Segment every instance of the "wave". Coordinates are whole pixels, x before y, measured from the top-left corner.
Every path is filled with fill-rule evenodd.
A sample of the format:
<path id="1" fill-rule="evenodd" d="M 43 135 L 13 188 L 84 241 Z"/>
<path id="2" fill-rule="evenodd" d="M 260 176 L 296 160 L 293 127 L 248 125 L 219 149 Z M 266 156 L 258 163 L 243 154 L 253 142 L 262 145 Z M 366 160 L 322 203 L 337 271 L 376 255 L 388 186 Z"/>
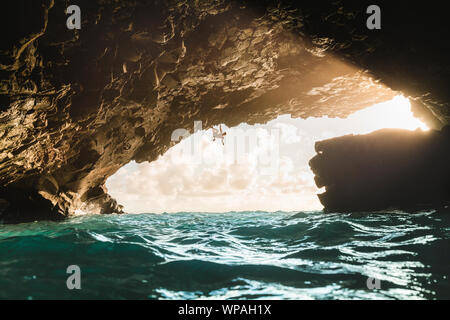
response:
<path id="1" fill-rule="evenodd" d="M 449 214 L 431 213 L 408 214 L 402 213 L 326 214 L 319 212 L 240 212 L 219 214 L 193 213 L 161 214 L 145 214 L 77 217 L 61 222 L 42 222 L 0 226 L 0 298 L 37 299 L 63 298 L 142 299 L 192 299 L 203 298 L 248 299 L 270 298 L 285 299 L 385 299 L 415 298 L 419 299 L 450 298 L 448 267 L 450 258 L 442 252 L 449 252 L 450 246 Z M 79 265 L 82 271 L 82 290 L 72 292 L 65 287 L 67 266 Z M 381 280 L 381 290 L 368 290 L 366 283 L 368 276 Z"/>

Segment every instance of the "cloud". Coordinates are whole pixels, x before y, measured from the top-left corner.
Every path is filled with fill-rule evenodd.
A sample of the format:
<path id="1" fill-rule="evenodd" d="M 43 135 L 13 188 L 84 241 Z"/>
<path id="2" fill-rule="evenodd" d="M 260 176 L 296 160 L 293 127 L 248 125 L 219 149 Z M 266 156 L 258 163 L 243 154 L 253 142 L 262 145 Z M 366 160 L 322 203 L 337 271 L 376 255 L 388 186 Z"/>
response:
<path id="1" fill-rule="evenodd" d="M 285 115 L 264 125 L 251 126 L 243 124 L 233 128 L 222 126 L 227 133 L 224 147 L 220 140 L 212 141 L 212 130 L 199 131 L 182 141 L 152 163 L 137 164 L 133 162 L 123 167 L 106 182 L 109 193 L 125 206 L 127 212 L 170 212 L 191 211 L 214 212 L 255 210 L 276 211 L 317 210 L 322 208 L 316 196 L 318 189 L 315 185 L 313 175 L 307 163 L 315 155 L 314 146 L 315 141 L 351 133 L 366 133 L 386 126 L 413 129 L 424 125 L 412 116 L 408 99 L 400 97 L 393 100 L 353 114 L 347 119 L 311 118 L 306 120 L 300 119 L 292 119 L 289 115 Z"/>
<path id="2" fill-rule="evenodd" d="M 181 142 L 155 161 L 151 163 L 137 164 L 133 162 L 122 168 L 106 182 L 111 195 L 124 205 L 127 212 L 142 212 L 207 211 L 211 212 L 257 210 L 295 210 L 294 204 L 298 202 L 303 191 L 300 184 L 302 181 L 291 158 L 287 156 L 279 157 L 280 140 L 285 140 L 291 144 L 299 141 L 294 126 L 277 123 L 275 126 L 253 128 L 245 125 L 234 128 L 226 128 L 227 132 L 225 147 L 218 141 L 213 142 L 211 130 L 198 132 Z M 261 175 L 261 169 L 271 166 L 271 154 L 277 155 L 276 169 L 272 175 Z M 248 139 L 240 140 L 245 146 L 239 145 L 238 141 L 231 141 L 246 135 Z M 316 200 L 307 194 L 314 206 L 320 208 Z M 199 146 L 193 146 L 196 138 Z M 294 198 L 291 194 L 297 194 Z"/>

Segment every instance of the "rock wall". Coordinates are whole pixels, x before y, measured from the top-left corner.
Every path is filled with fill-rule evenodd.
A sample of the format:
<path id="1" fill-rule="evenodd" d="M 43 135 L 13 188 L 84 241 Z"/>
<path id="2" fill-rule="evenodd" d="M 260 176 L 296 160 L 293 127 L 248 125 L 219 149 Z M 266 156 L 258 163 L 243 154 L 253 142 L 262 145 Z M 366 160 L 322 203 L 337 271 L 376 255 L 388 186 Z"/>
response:
<path id="1" fill-rule="evenodd" d="M 409 211 L 436 208 L 443 208 L 450 204 L 450 127 L 448 126 L 441 131 L 432 130 L 428 132 L 418 130 L 414 132 L 397 129 L 383 129 L 367 135 L 349 135 L 323 141 L 317 142 L 315 147 L 318 154 L 309 163 L 315 175 L 315 181 L 319 188 L 325 187 L 326 191 L 318 196 L 327 211 L 339 212 L 392 209 L 400 209 Z"/>
<path id="2" fill-rule="evenodd" d="M 367 2 L 361 1 L 229 1 L 222 0 L 188 1 L 79 0 L 75 3 L 81 8 L 82 30 L 67 30 L 65 10 L 72 1 L 47 0 L 39 1 L 17 0 L 9 3 L 1 12 L 0 76 L 0 219 L 11 221 L 62 217 L 84 211 L 95 213 L 121 212 L 121 207 L 108 195 L 104 184 L 106 179 L 131 160 L 152 161 L 174 144 L 170 139 L 173 129 L 182 128 L 192 130 L 194 121 L 202 121 L 204 129 L 220 123 L 232 126 L 242 123 L 264 123 L 281 114 L 290 114 L 294 117 L 324 116 L 344 117 L 357 110 L 392 98 L 399 89 L 413 99 L 416 112 L 438 129 L 449 120 L 449 69 L 442 45 L 444 26 L 436 33 L 439 21 L 423 10 L 422 24 L 403 24 L 419 11 L 405 11 L 403 4 L 386 4 L 382 30 L 370 31 L 365 26 Z"/>

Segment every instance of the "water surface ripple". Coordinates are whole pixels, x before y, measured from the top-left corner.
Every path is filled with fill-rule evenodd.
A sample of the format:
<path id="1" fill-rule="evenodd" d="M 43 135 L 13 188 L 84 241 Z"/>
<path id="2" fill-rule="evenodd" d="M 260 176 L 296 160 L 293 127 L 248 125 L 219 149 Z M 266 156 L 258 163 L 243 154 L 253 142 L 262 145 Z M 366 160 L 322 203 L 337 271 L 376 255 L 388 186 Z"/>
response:
<path id="1" fill-rule="evenodd" d="M 61 222 L 40 222 L 12 225 L 0 225 L 0 298 L 7 299 L 256 299 L 450 299 L 449 267 L 450 257 L 450 214 L 436 212 L 409 214 L 399 212 L 352 214 L 325 214 L 321 212 L 288 213 L 284 212 L 231 212 L 222 214 L 194 213 L 119 215 L 100 216 L 93 215 L 74 218 Z M 66 270 L 69 265 L 78 265 L 81 269 L 81 290 L 68 290 L 66 286 Z M 380 280 L 381 289 L 368 289 L 367 284 L 368 277 Z"/>

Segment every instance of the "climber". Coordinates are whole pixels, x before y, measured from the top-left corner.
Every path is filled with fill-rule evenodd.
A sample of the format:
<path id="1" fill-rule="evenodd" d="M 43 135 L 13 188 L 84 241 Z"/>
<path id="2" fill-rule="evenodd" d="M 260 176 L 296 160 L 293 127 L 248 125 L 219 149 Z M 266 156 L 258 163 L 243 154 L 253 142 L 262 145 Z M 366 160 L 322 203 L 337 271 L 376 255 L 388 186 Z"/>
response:
<path id="1" fill-rule="evenodd" d="M 226 132 L 222 132 L 222 129 L 221 124 L 219 127 L 220 131 L 216 128 L 212 128 L 213 132 L 213 141 L 214 141 L 217 139 L 215 138 L 223 140 L 222 141 L 223 146 L 224 144 L 224 138 L 226 134 Z"/>

